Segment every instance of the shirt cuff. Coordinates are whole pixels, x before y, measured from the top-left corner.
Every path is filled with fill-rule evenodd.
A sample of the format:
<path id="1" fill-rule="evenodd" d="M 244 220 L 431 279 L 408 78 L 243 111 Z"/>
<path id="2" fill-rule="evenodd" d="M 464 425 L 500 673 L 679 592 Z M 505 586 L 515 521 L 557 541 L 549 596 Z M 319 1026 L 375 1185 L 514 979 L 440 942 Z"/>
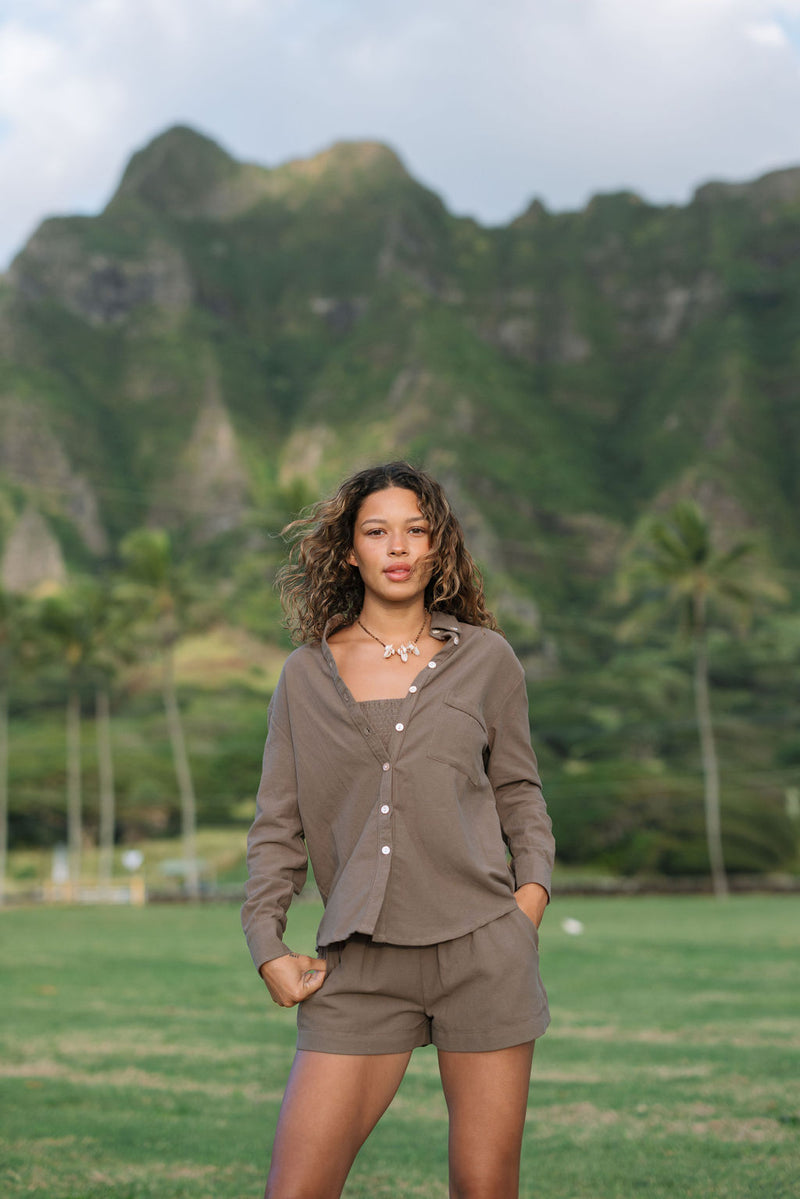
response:
<path id="1" fill-rule="evenodd" d="M 248 937 L 248 945 L 255 966 L 258 971 L 265 963 L 278 957 L 287 955 L 291 952 L 286 945 L 276 935 L 263 933 L 259 935 L 253 935 L 252 939 Z"/>
<path id="2" fill-rule="evenodd" d="M 549 862 L 545 862 L 533 855 L 525 854 L 512 863 L 516 889 L 528 883 L 535 883 L 543 887 L 547 893 L 549 904 L 551 897 L 551 891 L 552 869 Z"/>

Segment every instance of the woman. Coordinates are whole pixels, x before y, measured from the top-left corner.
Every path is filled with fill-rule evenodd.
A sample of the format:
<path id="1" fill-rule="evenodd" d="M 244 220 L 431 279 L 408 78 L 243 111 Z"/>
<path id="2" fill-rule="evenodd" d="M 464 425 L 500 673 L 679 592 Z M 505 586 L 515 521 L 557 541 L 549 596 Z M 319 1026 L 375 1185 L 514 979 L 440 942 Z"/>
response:
<path id="1" fill-rule="evenodd" d="M 297 536 L 295 559 L 281 574 L 282 597 L 300 646 L 288 659 L 273 698 L 256 817 L 248 838 L 249 880 L 242 918 L 252 957 L 275 1003 L 298 1007 L 298 1047 L 279 1118 L 265 1195 L 269 1199 L 337 1199 L 358 1150 L 390 1103 L 415 1047 L 435 1043 L 449 1116 L 450 1194 L 457 1199 L 509 1199 L 518 1194 L 519 1163 L 534 1043 L 550 1021 L 538 969 L 537 929 L 548 901 L 554 847 L 529 736 L 527 699 L 522 668 L 486 609 L 480 577 L 463 543 L 463 534 L 438 482 L 404 462 L 361 471 L 291 529 Z M 308 853 L 325 906 L 315 958 L 292 952 L 282 942 L 289 902 L 305 880 Z"/>

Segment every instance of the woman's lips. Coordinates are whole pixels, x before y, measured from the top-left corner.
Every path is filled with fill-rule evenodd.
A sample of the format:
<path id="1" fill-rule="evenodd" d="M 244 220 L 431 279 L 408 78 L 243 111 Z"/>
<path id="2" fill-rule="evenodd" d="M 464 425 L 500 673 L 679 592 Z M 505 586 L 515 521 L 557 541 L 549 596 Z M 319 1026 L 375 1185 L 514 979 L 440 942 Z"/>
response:
<path id="1" fill-rule="evenodd" d="M 404 581 L 410 576 L 412 572 L 410 567 L 397 565 L 387 568 L 384 572 L 389 579 L 395 581 Z"/>

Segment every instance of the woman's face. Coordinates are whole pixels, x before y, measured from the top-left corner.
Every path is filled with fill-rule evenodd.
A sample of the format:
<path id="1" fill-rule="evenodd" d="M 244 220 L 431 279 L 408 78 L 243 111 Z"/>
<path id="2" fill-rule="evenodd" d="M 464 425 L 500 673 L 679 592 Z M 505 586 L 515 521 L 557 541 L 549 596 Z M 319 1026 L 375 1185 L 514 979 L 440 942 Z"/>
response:
<path id="1" fill-rule="evenodd" d="M 431 546 L 430 523 L 422 514 L 417 496 L 413 491 L 402 488 L 392 487 L 369 494 L 363 501 L 356 516 L 353 535 L 353 546 L 347 558 L 349 564 L 358 568 L 365 586 L 365 591 L 382 600 L 408 601 L 423 593 L 432 573 L 432 564 L 428 556 Z"/>

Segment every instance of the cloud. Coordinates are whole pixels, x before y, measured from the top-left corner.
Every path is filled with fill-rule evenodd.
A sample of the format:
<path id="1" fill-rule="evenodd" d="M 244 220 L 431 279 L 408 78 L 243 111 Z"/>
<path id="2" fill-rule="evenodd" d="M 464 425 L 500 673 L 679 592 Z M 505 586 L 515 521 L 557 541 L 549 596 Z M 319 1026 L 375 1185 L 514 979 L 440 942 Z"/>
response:
<path id="1" fill-rule="evenodd" d="M 132 150 L 176 120 L 192 123 L 220 139 L 233 153 L 268 164 L 314 152 L 338 138 L 374 137 L 394 144 L 415 174 L 442 194 L 452 208 L 492 222 L 506 221 L 536 193 L 554 208 L 579 206 L 593 191 L 630 187 L 655 200 L 685 200 L 692 186 L 710 177 L 745 178 L 800 159 L 798 40 L 799 0 L 510 0 L 407 0 L 401 5 L 371 5 L 349 0 L 7 0 L 0 23 L 0 176 L 3 180 L 0 262 L 5 261 L 46 213 L 96 210 L 106 199 Z"/>
<path id="2" fill-rule="evenodd" d="M 755 22 L 745 26 L 745 32 L 756 45 L 782 50 L 789 47 L 789 39 L 786 32 L 777 21 L 767 21 Z"/>

